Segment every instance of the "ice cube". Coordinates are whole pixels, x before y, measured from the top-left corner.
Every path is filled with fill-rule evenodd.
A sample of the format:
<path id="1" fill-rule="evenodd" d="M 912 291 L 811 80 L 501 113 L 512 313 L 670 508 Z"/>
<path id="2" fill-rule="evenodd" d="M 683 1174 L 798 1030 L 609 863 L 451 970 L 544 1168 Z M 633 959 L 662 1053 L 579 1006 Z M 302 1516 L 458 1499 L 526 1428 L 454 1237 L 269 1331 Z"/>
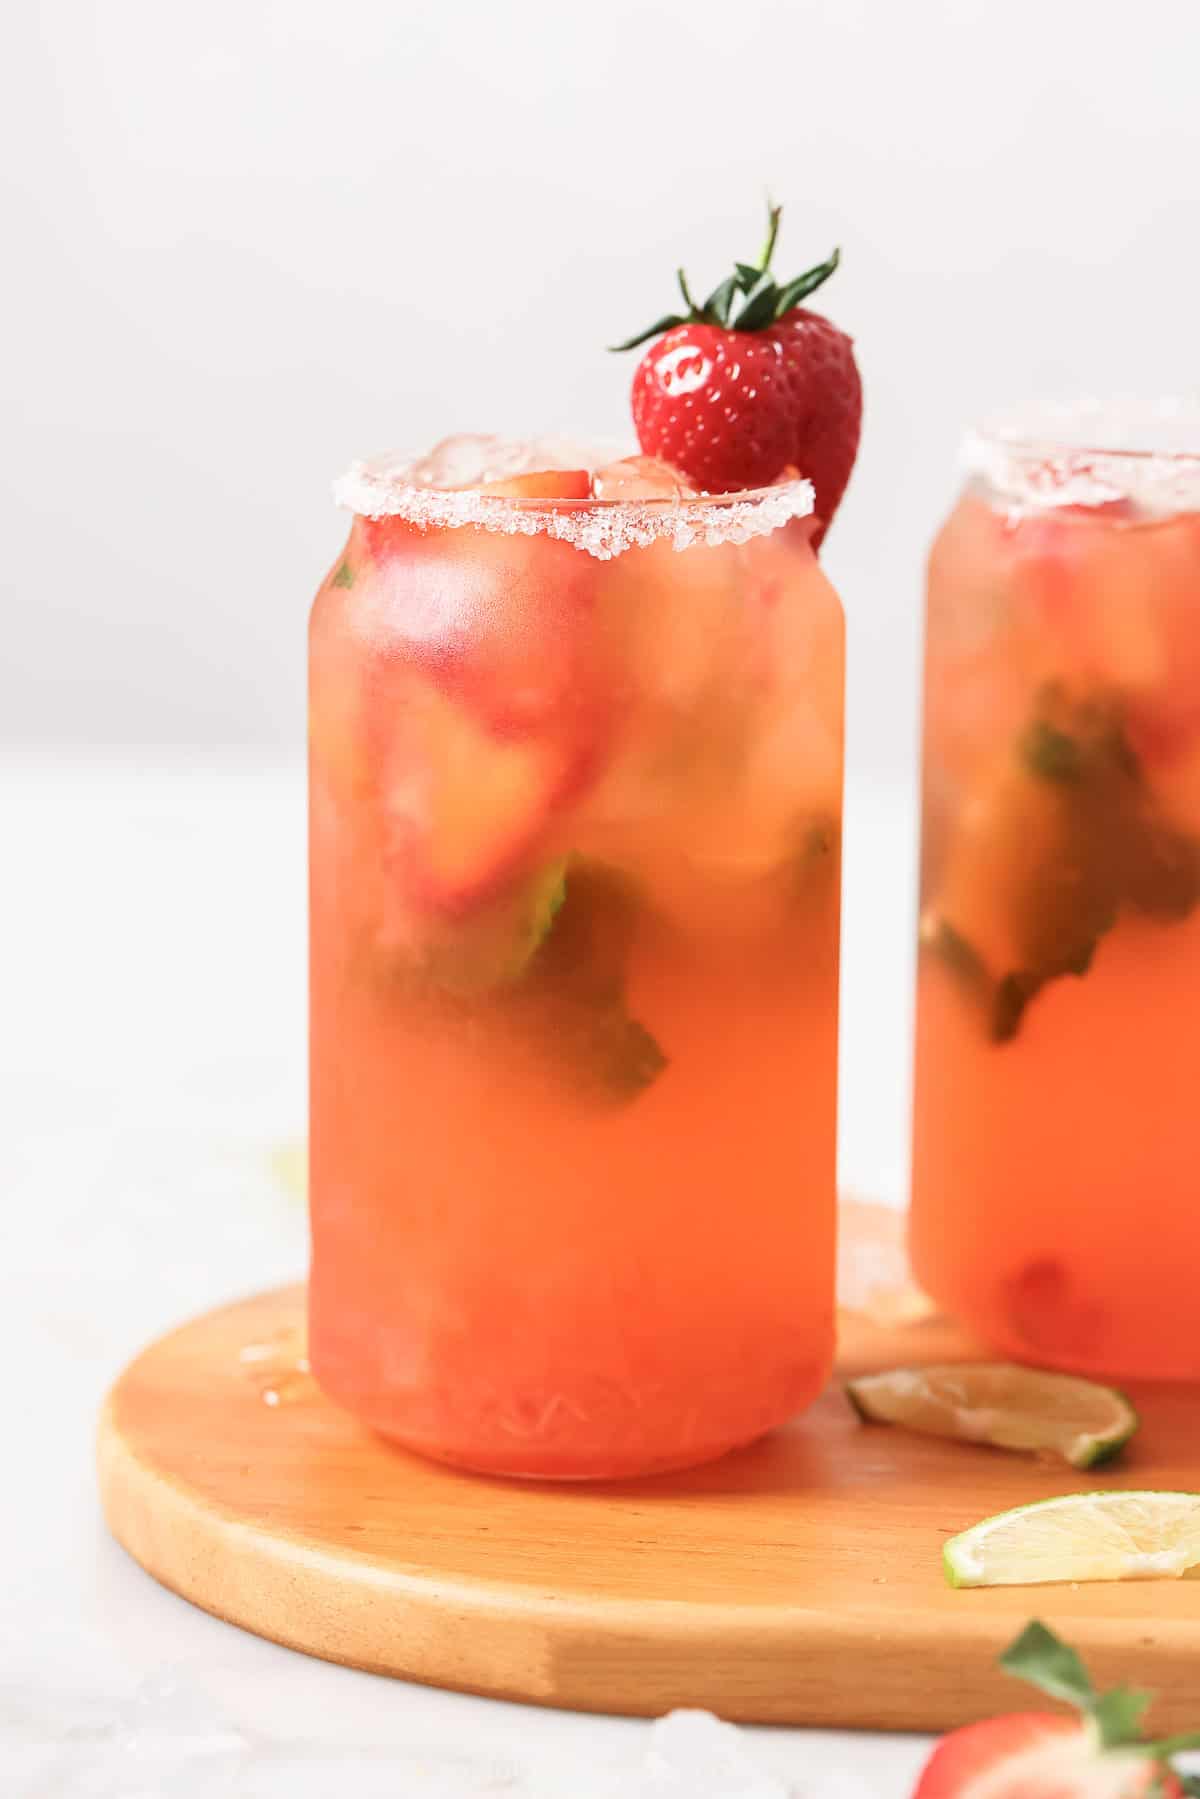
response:
<path id="1" fill-rule="evenodd" d="M 409 467 L 408 476 L 415 484 L 442 489 L 471 489 L 526 474 L 549 470 L 595 469 L 613 457 L 612 445 L 580 443 L 555 435 L 519 440 L 488 434 L 458 434 L 443 439 Z"/>
<path id="2" fill-rule="evenodd" d="M 496 471 L 502 469 L 505 440 L 497 436 L 474 434 L 460 434 L 443 438 L 411 466 L 409 473 L 412 480 L 421 485 L 440 488 L 469 488 L 491 478 L 498 478 Z"/>
<path id="3" fill-rule="evenodd" d="M 649 456 L 623 457 L 596 470 L 593 480 L 593 493 L 597 499 L 624 501 L 662 499 L 671 500 L 694 495 L 695 491 L 679 473 L 663 460 Z"/>
<path id="4" fill-rule="evenodd" d="M 863 1314 L 878 1323 L 906 1324 L 920 1322 L 934 1315 L 937 1307 L 915 1286 L 908 1265 L 904 1214 L 881 1204 L 843 1197 L 840 1203 L 837 1276 L 838 1304 L 843 1310 Z"/>
<path id="5" fill-rule="evenodd" d="M 783 1782 L 757 1765 L 746 1747 L 745 1739 L 734 1726 L 705 1711 L 687 1709 L 672 1712 L 654 1724 L 640 1785 L 634 1789 L 637 1799 L 794 1799 L 794 1793 Z"/>

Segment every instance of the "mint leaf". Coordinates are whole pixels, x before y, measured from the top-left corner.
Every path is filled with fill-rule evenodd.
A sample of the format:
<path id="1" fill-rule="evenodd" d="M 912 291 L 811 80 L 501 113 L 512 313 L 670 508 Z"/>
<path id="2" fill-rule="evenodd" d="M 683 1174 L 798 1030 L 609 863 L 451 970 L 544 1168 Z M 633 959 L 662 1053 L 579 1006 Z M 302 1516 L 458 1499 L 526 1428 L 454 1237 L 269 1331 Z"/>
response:
<path id="1" fill-rule="evenodd" d="M 1012 1040 L 1017 1034 L 1026 1009 L 1045 983 L 1046 978 L 1023 971 L 1008 973 L 997 982 L 991 1000 L 989 1014 L 989 1034 L 993 1042 L 1004 1043 Z"/>
<path id="2" fill-rule="evenodd" d="M 1080 743 L 1071 735 L 1045 719 L 1036 719 L 1025 731 L 1019 745 L 1020 756 L 1030 771 L 1045 779 L 1056 781 L 1077 781 L 1084 771 L 1084 755 Z"/>
<path id="3" fill-rule="evenodd" d="M 444 1034 L 461 1043 L 464 1055 L 492 1058 L 499 1064 L 524 1063 L 533 1078 L 554 1084 L 571 1099 L 591 1105 L 626 1104 L 650 1086 L 668 1067 L 667 1055 L 650 1030 L 628 1010 L 625 973 L 642 900 L 631 882 L 614 870 L 564 859 L 548 864 L 462 916 L 426 919 L 423 940 L 402 951 L 392 948 L 369 954 L 363 964 L 364 977 L 394 989 L 398 1003 L 421 1008 Z"/>
<path id="4" fill-rule="evenodd" d="M 985 992 L 990 989 L 991 983 L 987 968 L 981 956 L 968 939 L 944 918 L 932 917 L 921 920 L 921 940 L 923 947 L 929 950 L 970 987 Z"/>
<path id="5" fill-rule="evenodd" d="M 557 1070 L 573 1094 L 604 1102 L 628 1102 L 651 1085 L 667 1067 L 667 1058 L 655 1038 L 638 1020 L 630 1016 L 619 994 L 614 993 L 604 1003 L 568 1002 L 554 1018 L 554 1040 L 546 1045 L 556 1057 Z"/>
<path id="6" fill-rule="evenodd" d="M 1032 716 L 1016 740 L 1016 765 L 989 796 L 997 839 L 981 841 L 979 853 L 1015 863 L 1006 884 L 1009 965 L 969 970 L 969 956 L 955 952 L 954 937 L 935 936 L 932 943 L 984 996 L 987 1035 L 999 1045 L 1017 1036 L 1029 1006 L 1051 981 L 1087 975 L 1099 945 L 1120 919 L 1132 911 L 1166 925 L 1187 918 L 1200 907 L 1200 840 L 1184 835 L 1158 813 L 1153 792 L 1124 732 L 1118 701 L 1102 693 L 1081 697 L 1052 682 L 1037 691 Z M 1031 819 L 1042 852 L 1026 868 L 1020 861 L 1020 844 Z M 970 943 L 972 919 L 955 916 L 959 950 Z"/>
<path id="7" fill-rule="evenodd" d="M 1027 1681 L 1049 1696 L 1064 1700 L 1087 1711 L 1097 1697 L 1080 1656 L 1038 1619 L 1030 1622 L 999 1659 L 999 1665 L 1006 1672 Z"/>
<path id="8" fill-rule="evenodd" d="M 437 993 L 483 1006 L 495 995 L 520 983 L 550 932 L 565 898 L 566 859 L 558 859 L 519 881 L 504 892 L 471 908 L 463 917 L 430 921 L 412 952 L 410 973 Z"/>
<path id="9" fill-rule="evenodd" d="M 354 585 L 355 576 L 348 560 L 343 559 L 332 578 L 332 587 L 348 589 Z"/>
<path id="10" fill-rule="evenodd" d="M 511 1016 L 523 1042 L 536 1047 L 546 1069 L 557 1074 L 575 1095 L 601 1101 L 624 1102 L 636 1097 L 665 1071 L 668 1059 L 652 1033 L 628 1011 L 625 996 L 626 967 L 638 915 L 639 899 L 631 883 L 617 872 L 594 865 L 573 863 L 567 868 L 564 896 L 523 982 L 513 991 Z"/>
<path id="11" fill-rule="evenodd" d="M 1135 910 L 1163 922 L 1175 922 L 1187 917 L 1200 901 L 1200 843 L 1152 819 L 1137 833 L 1136 852 L 1127 871 L 1126 897 Z"/>

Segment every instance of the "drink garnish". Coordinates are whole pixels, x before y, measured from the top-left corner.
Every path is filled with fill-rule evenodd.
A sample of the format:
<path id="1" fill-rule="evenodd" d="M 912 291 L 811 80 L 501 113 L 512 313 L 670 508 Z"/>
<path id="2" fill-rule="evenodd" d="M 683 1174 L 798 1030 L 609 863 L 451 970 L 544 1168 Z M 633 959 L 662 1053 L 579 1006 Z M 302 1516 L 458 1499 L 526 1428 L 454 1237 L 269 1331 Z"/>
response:
<path id="1" fill-rule="evenodd" d="M 920 1432 L 1000 1449 L 1057 1455 L 1078 1468 L 1094 1467 L 1113 1458 L 1137 1431 L 1138 1417 L 1130 1402 L 1115 1389 L 1078 1377 L 1003 1363 L 960 1363 L 895 1369 L 847 1381 L 846 1394 L 864 1420 L 894 1425 Z"/>
<path id="2" fill-rule="evenodd" d="M 789 282 L 778 283 L 770 268 L 783 209 L 770 206 L 767 241 L 756 264 L 738 262 L 701 305 L 695 302 L 682 269 L 677 273 L 685 310 L 669 314 L 615 348 L 624 351 L 658 338 L 639 363 L 633 381 L 632 410 L 639 441 L 646 456 L 664 459 L 706 494 L 768 486 L 793 465 L 813 484 L 819 522 L 812 541 L 818 546 L 840 502 L 855 462 L 861 426 L 862 390 L 851 338 L 824 317 L 802 305 L 838 269 L 839 251 Z"/>
<path id="3" fill-rule="evenodd" d="M 508 891 L 453 919 L 429 919 L 404 950 L 387 953 L 387 974 L 402 985 L 407 1005 L 426 1005 L 445 1027 L 469 1031 L 475 1037 L 503 1039 L 505 1058 L 534 1055 L 542 1076 L 588 1102 L 618 1103 L 635 1098 L 664 1072 L 668 1058 L 650 1031 L 630 1012 L 626 997 L 627 962 L 640 902 L 632 883 L 610 869 L 565 858 L 552 862 Z"/>
<path id="4" fill-rule="evenodd" d="M 1174 1491 L 1129 1491 L 1096 1490 L 1043 1499 L 987 1518 L 947 1541 L 943 1553 L 944 1571 L 952 1586 L 1019 1585 L 1184 1577 L 1200 1567 L 1200 1494 Z"/>

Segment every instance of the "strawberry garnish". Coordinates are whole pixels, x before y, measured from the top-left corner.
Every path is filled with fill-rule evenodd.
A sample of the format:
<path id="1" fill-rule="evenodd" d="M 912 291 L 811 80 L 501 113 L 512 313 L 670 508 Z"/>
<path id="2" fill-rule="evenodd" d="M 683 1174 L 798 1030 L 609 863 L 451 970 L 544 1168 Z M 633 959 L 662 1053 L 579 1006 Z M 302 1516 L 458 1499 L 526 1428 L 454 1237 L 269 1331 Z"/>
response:
<path id="1" fill-rule="evenodd" d="M 1039 1712 L 1004 1715 L 954 1731 L 937 1746 L 918 1780 L 912 1799 L 1181 1799 L 1200 1791 L 1200 1784 L 1171 1766 L 1174 1754 L 1200 1744 L 1200 1737 L 1184 1736 L 1153 1742 L 1142 1736 L 1141 1720 L 1150 1696 L 1124 1687 L 1097 1694 L 1078 1655 L 1038 1621 L 1028 1625 L 1002 1657 L 1000 1667 L 1074 1707 L 1076 1716 Z"/>
<path id="2" fill-rule="evenodd" d="M 703 492 L 723 492 L 768 485 L 792 464 L 814 484 L 819 525 L 814 541 L 818 545 L 839 504 L 854 463 L 860 434 L 862 395 L 851 339 L 823 316 L 801 305 L 837 270 L 839 251 L 792 281 L 780 284 L 770 270 L 782 209 L 770 207 L 768 238 L 757 264 L 739 263 L 700 306 L 694 301 L 683 269 L 677 272 L 686 312 L 668 315 L 615 348 L 626 351 L 656 336 L 658 340 L 639 363 L 633 382 L 632 410 L 642 451 L 671 463 Z"/>

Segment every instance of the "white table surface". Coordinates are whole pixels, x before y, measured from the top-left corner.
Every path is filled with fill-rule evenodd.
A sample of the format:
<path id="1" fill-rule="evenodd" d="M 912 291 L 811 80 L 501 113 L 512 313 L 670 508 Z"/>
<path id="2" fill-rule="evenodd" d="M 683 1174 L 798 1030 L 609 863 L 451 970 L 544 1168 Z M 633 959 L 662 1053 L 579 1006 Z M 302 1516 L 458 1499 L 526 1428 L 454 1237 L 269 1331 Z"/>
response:
<path id="1" fill-rule="evenodd" d="M 645 1754 L 650 1725 L 487 1702 L 344 1670 L 284 1650 L 216 1621 L 156 1586 L 108 1539 L 96 1505 L 90 1453 L 94 1419 L 106 1386 L 139 1346 L 185 1317 L 235 1295 L 303 1273 L 305 1218 L 271 1159 L 304 1132 L 304 819 L 300 768 L 234 760 L 165 759 L 157 753 L 52 760 L 8 754 L 0 763 L 0 817 L 6 844 L 0 888 L 0 1353 L 5 1371 L 4 1604 L 0 1606 L 0 1791 L 14 1799 L 183 1799 L 183 1794 L 396 1795 L 398 1799 L 526 1798 L 623 1790 Z M 903 1189 L 912 886 L 911 803 L 906 791 L 852 787 L 848 812 L 844 972 L 843 1185 L 898 1201 Z M 878 1799 L 903 1799 L 926 1749 L 923 1739 L 789 1730 L 745 1730 L 742 1746 L 777 1792 L 825 1793 L 832 1770 L 844 1770 Z"/>

